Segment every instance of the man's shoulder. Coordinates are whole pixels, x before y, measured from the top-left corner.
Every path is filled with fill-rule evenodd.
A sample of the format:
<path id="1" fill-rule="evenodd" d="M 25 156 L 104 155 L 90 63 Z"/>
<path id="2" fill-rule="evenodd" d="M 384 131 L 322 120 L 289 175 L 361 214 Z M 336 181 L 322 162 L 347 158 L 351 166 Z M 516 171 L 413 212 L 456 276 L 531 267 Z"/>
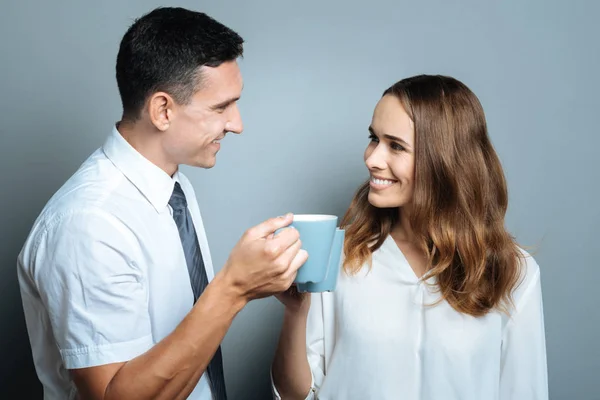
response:
<path id="1" fill-rule="evenodd" d="M 77 259 L 82 257 L 86 260 L 82 265 L 92 266 L 101 261 L 106 254 L 133 254 L 139 250 L 139 242 L 131 226 L 124 222 L 122 216 L 112 208 L 100 202 L 86 201 L 78 199 L 52 207 L 48 207 L 36 220 L 17 258 L 17 267 L 24 273 L 31 276 L 36 275 L 36 271 L 47 270 L 49 264 L 56 271 L 66 268 L 70 268 L 73 262 L 77 263 Z"/>
<path id="2" fill-rule="evenodd" d="M 40 235 L 45 233 L 52 227 L 58 225 L 64 218 L 85 219 L 85 215 L 110 215 L 113 211 L 114 197 L 125 178 L 103 154 L 100 148 L 89 156 L 71 176 L 67 179 L 49 199 L 36 219 L 25 244 L 25 248 L 31 242 L 39 240 Z"/>
<path id="3" fill-rule="evenodd" d="M 110 160 L 104 156 L 101 150 L 97 150 L 84 161 L 75 173 L 70 176 L 54 194 L 47 203 L 42 213 L 47 216 L 71 210 L 76 210 L 88 207 L 97 207 L 101 208 L 103 203 L 109 201 L 124 180 L 124 176 L 118 170 Z"/>

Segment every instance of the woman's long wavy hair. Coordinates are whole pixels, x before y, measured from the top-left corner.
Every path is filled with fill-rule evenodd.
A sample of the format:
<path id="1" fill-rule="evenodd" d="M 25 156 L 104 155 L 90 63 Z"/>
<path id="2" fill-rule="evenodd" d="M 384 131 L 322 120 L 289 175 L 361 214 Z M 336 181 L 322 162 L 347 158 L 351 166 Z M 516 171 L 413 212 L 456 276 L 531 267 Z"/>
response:
<path id="1" fill-rule="evenodd" d="M 469 88 L 453 77 L 421 75 L 398 81 L 382 94 L 395 96 L 413 121 L 415 134 L 415 166 L 414 191 L 409 218 L 420 247 L 428 259 L 428 269 L 423 279 L 434 277 L 441 296 L 440 301 L 445 300 L 457 311 L 474 316 L 482 316 L 494 308 L 507 313 L 512 303 L 512 291 L 519 283 L 521 252 L 513 237 L 508 233 L 504 226 L 508 200 L 507 187 L 500 161 L 489 139 L 484 112 L 479 100 Z M 401 210 L 376 208 L 368 202 L 369 182 L 365 182 L 358 190 L 341 222 L 341 226 L 346 230 L 344 269 L 350 273 L 357 273 L 367 261 L 371 266 L 371 253 L 380 247 L 401 217 Z"/>

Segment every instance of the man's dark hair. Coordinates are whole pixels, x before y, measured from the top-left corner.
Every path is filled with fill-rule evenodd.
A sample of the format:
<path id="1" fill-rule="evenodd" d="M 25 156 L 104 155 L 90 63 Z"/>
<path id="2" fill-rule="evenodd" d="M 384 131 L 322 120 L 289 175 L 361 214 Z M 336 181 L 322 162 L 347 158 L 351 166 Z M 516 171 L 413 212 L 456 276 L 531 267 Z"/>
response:
<path id="1" fill-rule="evenodd" d="M 140 112 L 148 96 L 157 91 L 166 91 L 180 104 L 187 104 L 202 82 L 199 72 L 201 66 L 216 67 L 225 62 L 234 60 L 243 55 L 243 40 L 237 33 L 205 14 L 181 8 L 166 8 L 160 7 L 137 19 L 125 34 L 121 42 L 116 64 L 116 77 L 123 106 L 123 119 L 134 120 L 139 118 Z"/>

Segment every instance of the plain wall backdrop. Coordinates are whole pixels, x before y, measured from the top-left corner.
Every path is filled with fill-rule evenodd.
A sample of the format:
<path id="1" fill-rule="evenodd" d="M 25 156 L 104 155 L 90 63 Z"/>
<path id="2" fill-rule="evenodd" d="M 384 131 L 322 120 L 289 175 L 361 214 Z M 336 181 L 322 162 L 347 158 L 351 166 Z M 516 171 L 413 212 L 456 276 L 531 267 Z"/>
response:
<path id="1" fill-rule="evenodd" d="M 2 0 L 0 15 L 0 239 L 0 327 L 1 371 L 0 398 L 38 399 L 42 395 L 32 364 L 16 277 L 16 257 L 35 217 L 49 198 L 93 150 L 102 144 L 121 111 L 114 69 L 120 38 L 134 19 L 158 5 L 177 5 L 205 12 L 238 31 L 246 40 L 244 59 L 240 62 L 246 85 L 239 105 L 246 125 L 244 135 L 226 137 L 215 168 L 208 171 L 183 167 L 197 190 L 217 272 L 245 229 L 267 218 L 287 212 L 334 213 L 341 217 L 360 183 L 368 176 L 362 160 L 372 111 L 383 90 L 401 78 L 420 73 L 447 74 L 462 80 L 478 95 L 486 111 L 490 134 L 504 166 L 509 185 L 510 205 L 506 224 L 524 246 L 534 246 L 542 274 L 551 400 L 600 400 L 600 317 L 598 295 L 600 272 L 597 260 L 599 177 L 598 95 L 600 91 L 599 4 L 591 0 L 431 1 L 241 1 L 149 1 Z M 223 344 L 228 389 L 232 400 L 269 399 L 269 369 L 281 324 L 282 306 L 273 298 L 253 302 L 236 318 Z"/>

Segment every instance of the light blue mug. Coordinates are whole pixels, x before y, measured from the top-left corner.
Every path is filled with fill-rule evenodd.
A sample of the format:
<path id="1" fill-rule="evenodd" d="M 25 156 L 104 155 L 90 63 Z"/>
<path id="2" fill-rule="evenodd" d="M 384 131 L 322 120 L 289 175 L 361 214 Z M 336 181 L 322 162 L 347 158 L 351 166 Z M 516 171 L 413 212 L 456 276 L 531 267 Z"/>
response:
<path id="1" fill-rule="evenodd" d="M 295 282 L 299 291 L 317 292 L 334 290 L 337 283 L 337 277 L 344 239 L 344 230 L 337 228 L 338 217 L 333 215 L 311 214 L 299 214 L 294 216 L 291 226 L 298 230 L 303 249 L 308 252 L 308 261 L 298 270 Z"/>
<path id="2" fill-rule="evenodd" d="M 327 273 L 324 280 L 316 282 L 297 283 L 297 288 L 299 292 L 331 292 L 335 290 L 337 283 L 341 265 L 341 257 L 343 250 L 343 245 L 345 237 L 345 230 L 337 228 L 334 236 L 327 267 Z"/>

